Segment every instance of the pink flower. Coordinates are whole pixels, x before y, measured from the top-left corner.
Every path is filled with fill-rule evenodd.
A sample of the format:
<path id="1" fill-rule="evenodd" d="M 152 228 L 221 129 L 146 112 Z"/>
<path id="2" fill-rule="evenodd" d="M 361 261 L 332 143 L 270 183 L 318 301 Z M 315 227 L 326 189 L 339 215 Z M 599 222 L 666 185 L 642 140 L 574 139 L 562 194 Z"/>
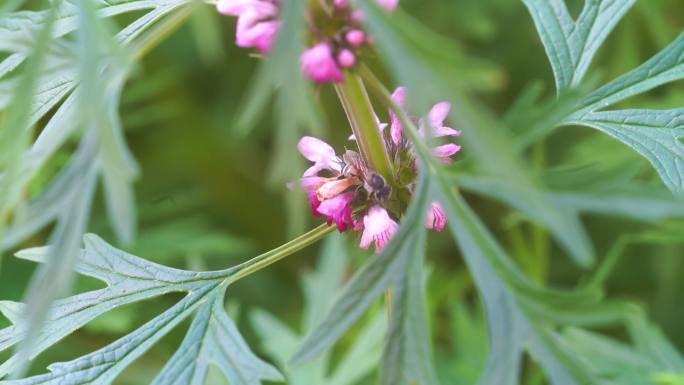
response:
<path id="1" fill-rule="evenodd" d="M 451 156 L 455 154 L 460 151 L 461 147 L 456 144 L 451 143 L 447 144 L 438 146 L 433 149 L 433 154 L 438 160 L 444 164 L 451 164 L 452 162 Z"/>
<path id="2" fill-rule="evenodd" d="M 365 34 L 362 30 L 356 29 L 354 29 L 346 33 L 345 38 L 346 42 L 353 47 L 357 47 L 361 46 L 364 42 L 366 37 L 365 38 Z"/>
<path id="3" fill-rule="evenodd" d="M 333 4 L 335 8 L 339 10 L 347 7 L 349 2 L 348 0 L 334 0 Z"/>
<path id="4" fill-rule="evenodd" d="M 317 83 L 322 84 L 329 82 L 342 82 L 344 79 L 343 74 L 334 57 L 331 46 L 328 43 L 322 42 L 304 51 L 300 57 L 300 61 L 303 73 L 309 78 Z"/>
<path id="5" fill-rule="evenodd" d="M 450 104 L 447 102 L 441 102 L 434 105 L 428 115 L 428 119 L 429 127 L 425 127 L 425 122 L 421 119 L 419 122 L 419 133 L 424 136 L 426 136 L 426 130 L 430 128 L 430 136 L 435 138 L 444 137 L 457 137 L 461 135 L 461 131 L 454 129 L 450 127 L 444 126 L 444 121 L 450 110 Z M 460 151 L 461 147 L 458 145 L 451 143 L 450 144 L 440 145 L 433 149 L 433 155 L 439 159 L 443 164 L 450 164 L 452 161 L 451 156 Z"/>
<path id="6" fill-rule="evenodd" d="M 352 208 L 351 203 L 356 196 L 356 192 L 345 192 L 347 193 L 342 193 L 330 199 L 325 200 L 321 202 L 317 209 L 318 213 L 326 216 L 329 225 L 334 221 L 339 231 L 342 232 L 354 227 L 354 222 L 352 218 Z"/>
<path id="7" fill-rule="evenodd" d="M 318 172 L 325 169 L 332 170 L 339 172 L 341 169 L 341 160 L 337 157 L 333 148 L 323 141 L 317 138 L 309 136 L 305 136 L 298 142 L 298 149 L 303 156 L 315 164 L 305 171 L 304 176 L 305 177 L 316 175 Z"/>
<path id="8" fill-rule="evenodd" d="M 321 202 L 318 197 L 317 190 L 330 179 L 316 176 L 308 176 L 300 179 L 300 183 L 302 187 L 307 194 L 308 199 L 312 213 L 316 216 L 322 216 L 317 210 Z"/>
<path id="9" fill-rule="evenodd" d="M 339 64 L 342 68 L 349 68 L 353 66 L 356 62 L 356 58 L 354 54 L 351 50 L 345 48 L 341 50 L 340 50 L 337 57 L 337 60 Z"/>
<path id="10" fill-rule="evenodd" d="M 385 9 L 389 12 L 391 12 L 395 10 L 398 5 L 399 0 L 376 0 L 377 4 L 381 7 Z"/>
<path id="11" fill-rule="evenodd" d="M 425 227 L 432 230 L 433 229 L 439 232 L 443 231 L 446 223 L 446 216 L 442 207 L 440 203 L 436 202 L 432 202 L 426 216 L 425 223 Z"/>
<path id="12" fill-rule="evenodd" d="M 390 109 L 389 113 L 390 121 L 390 132 L 392 140 L 396 146 L 401 143 L 402 133 L 403 127 L 397 115 Z M 397 87 L 391 97 L 394 102 L 400 109 L 405 110 L 406 98 L 406 87 Z"/>
<path id="13" fill-rule="evenodd" d="M 248 11 L 253 11 L 261 15 L 261 17 L 275 16 L 278 10 L 275 4 L 269 1 L 259 0 L 218 0 L 216 5 L 219 13 L 231 16 L 240 16 Z"/>
<path id="14" fill-rule="evenodd" d="M 375 243 L 375 252 L 378 253 L 386 246 L 397 231 L 399 227 L 397 223 L 389 217 L 389 215 L 385 209 L 379 206 L 373 206 L 368 211 L 363 220 L 364 227 L 360 243 L 360 248 L 364 249 L 368 249 L 373 240 Z"/>
<path id="15" fill-rule="evenodd" d="M 217 11 L 223 14 L 238 17 L 236 33 L 236 45 L 243 48 L 255 48 L 260 52 L 264 54 L 269 53 L 280 25 L 280 21 L 272 19 L 277 16 L 278 10 L 276 3 L 264 0 L 219 0 L 217 3 Z"/>

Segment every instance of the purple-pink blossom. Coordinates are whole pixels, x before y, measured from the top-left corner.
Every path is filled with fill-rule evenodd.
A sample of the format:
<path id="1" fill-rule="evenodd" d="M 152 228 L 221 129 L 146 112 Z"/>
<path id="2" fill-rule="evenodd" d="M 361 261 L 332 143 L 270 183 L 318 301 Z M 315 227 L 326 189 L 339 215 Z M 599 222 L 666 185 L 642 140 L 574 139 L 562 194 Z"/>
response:
<path id="1" fill-rule="evenodd" d="M 325 215 L 328 219 L 327 223 L 330 225 L 334 221 L 339 231 L 343 232 L 355 225 L 352 218 L 352 202 L 357 194 L 353 191 L 351 192 L 341 193 L 320 203 L 317 210 L 320 214 Z"/>
<path id="2" fill-rule="evenodd" d="M 390 130 L 384 130 L 388 125 L 375 116 L 375 123 L 384 141 L 385 147 L 395 168 L 393 172 L 397 179 L 389 183 L 371 168 L 363 157 L 355 151 L 347 150 L 342 156 L 338 156 L 332 146 L 317 138 L 306 136 L 299 141 L 298 148 L 302 155 L 313 163 L 304 173 L 300 183 L 307 194 L 312 212 L 317 216 L 324 216 L 329 226 L 334 222 L 340 232 L 351 230 L 361 233 L 360 248 L 367 249 L 374 244 L 376 252 L 381 252 L 397 232 L 403 209 L 409 205 L 408 199 L 416 188 L 417 174 L 420 172 L 412 143 L 404 138 L 404 126 L 398 116 L 389 110 Z M 421 137 L 451 139 L 460 135 L 460 131 L 444 125 L 451 108 L 448 102 L 440 102 L 433 106 L 424 120 L 408 116 L 409 120 L 418 126 L 418 133 Z M 441 204 L 435 201 L 430 203 L 424 218 L 424 225 L 427 229 L 442 232 L 446 225 L 447 217 Z M 433 155 L 444 163 L 452 162 L 452 157 L 461 150 L 458 144 L 446 142 L 432 148 Z M 406 110 L 407 89 L 399 86 L 392 95 L 392 99 L 402 111 Z"/>
<path id="3" fill-rule="evenodd" d="M 340 82 L 344 81 L 343 74 L 334 56 L 331 45 L 325 42 L 321 42 L 303 52 L 300 58 L 301 67 L 305 76 L 314 81 L 320 84 L 331 82 Z"/>
<path id="4" fill-rule="evenodd" d="M 398 5 L 399 1 L 400 0 L 376 0 L 376 3 L 383 8 L 390 12 L 394 11 Z"/>
<path id="5" fill-rule="evenodd" d="M 363 217 L 363 231 L 360 242 L 360 248 L 364 249 L 368 249 L 373 242 L 375 242 L 375 252 L 378 253 L 382 251 L 392 238 L 399 228 L 398 223 L 391 219 L 386 209 L 379 206 L 374 206 L 369 209 L 367 214 Z"/>
<path id="6" fill-rule="evenodd" d="M 434 230 L 438 232 L 442 232 L 446 224 L 446 215 L 440 203 L 438 202 L 432 202 L 428 210 L 425 220 L 425 226 L 427 229 Z"/>
<path id="7" fill-rule="evenodd" d="M 218 12 L 226 15 L 238 17 L 236 32 L 236 45 L 243 48 L 255 48 L 261 53 L 266 54 L 270 51 L 280 26 L 280 21 L 276 20 L 278 12 L 278 1 L 274 0 L 218 0 L 216 5 Z"/>

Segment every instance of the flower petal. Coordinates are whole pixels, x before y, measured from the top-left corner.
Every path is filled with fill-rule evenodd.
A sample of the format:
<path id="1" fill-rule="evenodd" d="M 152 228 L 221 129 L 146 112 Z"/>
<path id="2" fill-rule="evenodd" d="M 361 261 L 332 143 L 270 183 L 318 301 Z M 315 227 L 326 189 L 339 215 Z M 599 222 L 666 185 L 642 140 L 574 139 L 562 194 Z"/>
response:
<path id="1" fill-rule="evenodd" d="M 438 202 L 432 202 L 426 216 L 425 225 L 426 229 L 433 229 L 439 232 L 443 231 L 446 224 L 446 215 L 440 203 Z"/>
<path id="2" fill-rule="evenodd" d="M 434 148 L 433 151 L 433 155 L 439 158 L 447 158 L 453 155 L 459 151 L 462 147 L 456 144 L 451 143 L 449 144 L 441 145 Z"/>
<path id="3" fill-rule="evenodd" d="M 389 217 L 389 215 L 385 209 L 379 206 L 374 206 L 369 209 L 367 214 L 363 217 L 364 227 L 360 245 L 361 249 L 367 249 L 372 241 L 375 241 L 375 252 L 378 253 L 386 246 L 397 231 L 399 226 L 396 222 Z"/>
<path id="4" fill-rule="evenodd" d="M 403 127 L 397 115 L 390 108 L 389 112 L 390 120 L 390 133 L 393 143 L 398 146 L 401 142 L 402 134 Z M 391 97 L 392 99 L 399 108 L 403 110 L 405 109 L 406 99 L 406 87 L 397 87 Z"/>
<path id="5" fill-rule="evenodd" d="M 399 0 L 376 0 L 377 4 L 381 7 L 385 9 L 390 12 L 394 11 L 398 5 Z"/>
<path id="6" fill-rule="evenodd" d="M 297 147 L 300 153 L 307 159 L 315 163 L 330 166 L 337 164 L 338 159 L 333 148 L 325 142 L 317 138 L 309 136 L 305 136 L 300 139 Z M 339 163 L 336 168 L 339 169 Z"/>
<path id="7" fill-rule="evenodd" d="M 331 82 L 341 82 L 345 80 L 342 72 L 334 58 L 331 46 L 328 43 L 322 42 L 306 50 L 300 55 L 300 60 L 302 71 L 308 78 L 320 84 Z"/>
<path id="8" fill-rule="evenodd" d="M 450 110 L 450 104 L 447 102 L 441 102 L 434 105 L 428 114 L 428 118 L 432 128 L 435 128 L 443 126 L 443 123 L 447 116 Z"/>

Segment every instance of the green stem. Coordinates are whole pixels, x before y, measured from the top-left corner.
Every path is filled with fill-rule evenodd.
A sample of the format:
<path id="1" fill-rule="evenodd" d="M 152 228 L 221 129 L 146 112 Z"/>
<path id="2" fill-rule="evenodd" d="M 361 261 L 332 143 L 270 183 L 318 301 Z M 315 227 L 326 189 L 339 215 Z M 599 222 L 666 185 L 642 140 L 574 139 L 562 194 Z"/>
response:
<path id="1" fill-rule="evenodd" d="M 362 66 L 359 71 L 361 75 L 371 89 L 384 105 L 393 111 L 397 116 L 403 127 L 403 133 L 407 135 L 412 141 L 413 146 L 417 151 L 426 161 L 429 168 L 435 167 L 436 162 L 430 150 L 420 136 L 415 125 L 408 117 L 404 111 L 392 100 L 390 92 L 385 87 L 382 83 L 374 74 L 371 70 L 364 66 Z"/>
<path id="2" fill-rule="evenodd" d="M 266 267 L 314 243 L 333 231 L 336 227 L 323 224 L 306 233 L 276 248 L 249 260 L 233 268 L 226 270 L 228 272 L 239 270 L 236 274 L 227 276 L 228 283 L 234 282 Z"/>
<path id="3" fill-rule="evenodd" d="M 149 31 L 137 42 L 133 48 L 133 56 L 135 60 L 140 60 L 150 51 L 162 42 L 167 37 L 174 32 L 181 26 L 182 26 L 192 13 L 192 6 L 185 6 L 173 13 L 161 22 L 155 26 Z"/>
<path id="4" fill-rule="evenodd" d="M 360 77 L 348 71 L 345 71 L 345 81 L 334 86 L 344 109 L 356 139 L 360 152 L 363 157 L 375 171 L 379 173 L 392 186 L 396 186 L 392 165 L 381 133 L 378 129 L 371 104 L 363 82 Z"/>

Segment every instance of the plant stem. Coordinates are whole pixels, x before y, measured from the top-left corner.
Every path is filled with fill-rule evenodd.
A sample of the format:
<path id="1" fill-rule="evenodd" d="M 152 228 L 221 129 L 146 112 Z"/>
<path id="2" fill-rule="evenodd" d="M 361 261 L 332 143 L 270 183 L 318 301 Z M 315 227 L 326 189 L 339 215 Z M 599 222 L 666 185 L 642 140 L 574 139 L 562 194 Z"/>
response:
<path id="1" fill-rule="evenodd" d="M 323 224 L 306 233 L 276 248 L 249 260 L 233 268 L 226 270 L 228 283 L 234 282 L 266 267 L 294 253 L 319 240 L 334 230 L 336 227 Z M 237 273 L 231 275 L 230 273 L 237 270 Z"/>
<path id="2" fill-rule="evenodd" d="M 376 123 L 373 110 L 367 93 L 363 83 L 360 77 L 348 71 L 344 71 L 345 81 L 335 85 L 338 96 L 344 109 L 356 139 L 361 154 L 371 167 L 383 177 L 390 185 L 396 186 L 392 165 L 383 139 Z"/>
<path id="3" fill-rule="evenodd" d="M 419 135 L 418 130 L 413 122 L 409 119 L 404 111 L 392 100 L 390 92 L 386 88 L 377 78 L 371 70 L 364 66 L 359 69 L 360 74 L 367 83 L 369 87 L 384 104 L 396 114 L 404 128 L 404 132 L 412 141 L 413 146 L 418 153 L 422 155 L 426 162 L 426 166 L 430 168 L 434 167 L 436 161 L 432 155 L 430 150 Z"/>
<path id="4" fill-rule="evenodd" d="M 156 25 L 141 38 L 133 48 L 133 56 L 135 60 L 139 60 L 159 44 L 167 37 L 178 29 L 188 18 L 192 13 L 192 6 L 185 6 L 173 13 L 158 24 Z"/>

